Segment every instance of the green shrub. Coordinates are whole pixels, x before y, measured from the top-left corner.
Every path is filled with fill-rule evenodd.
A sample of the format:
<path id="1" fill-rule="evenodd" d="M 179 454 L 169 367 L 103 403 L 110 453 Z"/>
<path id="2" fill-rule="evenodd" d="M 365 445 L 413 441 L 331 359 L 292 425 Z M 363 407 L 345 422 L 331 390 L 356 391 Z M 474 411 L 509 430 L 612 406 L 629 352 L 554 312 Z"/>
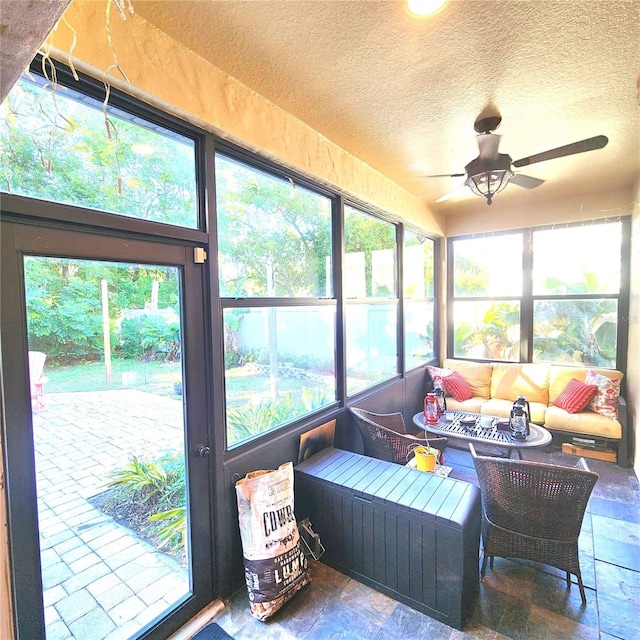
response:
<path id="1" fill-rule="evenodd" d="M 119 348 L 125 358 L 145 358 L 151 360 L 157 359 L 161 354 L 164 359 L 171 361 L 178 360 L 180 356 L 180 333 L 178 323 L 169 323 L 160 315 L 145 315 L 140 318 L 131 318 L 125 319 L 121 322 Z"/>
<path id="2" fill-rule="evenodd" d="M 74 280 L 66 285 L 62 292 L 56 292 L 55 296 L 48 291 L 32 289 L 28 292 L 27 309 L 29 336 L 29 349 L 46 352 L 50 363 L 61 363 L 98 358 L 103 351 L 103 337 L 99 291 L 90 283 Z"/>
<path id="3" fill-rule="evenodd" d="M 125 497 L 149 509 L 148 521 L 152 523 L 160 522 L 164 524 L 155 532 L 161 547 L 168 546 L 173 552 L 184 548 L 186 539 L 186 504 L 184 458 L 181 454 L 171 453 L 162 456 L 156 460 L 141 460 L 134 455 L 128 464 L 123 468 L 113 472 L 107 487 L 120 489 Z"/>
<path id="4" fill-rule="evenodd" d="M 148 519 L 153 522 L 167 521 L 165 525 L 158 531 L 158 537 L 161 547 L 167 547 L 173 551 L 177 551 L 186 547 L 187 539 L 187 528 L 186 507 L 182 506 L 152 515 Z"/>
<path id="5" fill-rule="evenodd" d="M 240 408 L 227 407 L 227 425 L 229 444 L 233 444 L 244 441 L 268 431 L 290 420 L 293 416 L 291 395 L 287 393 L 285 397 L 275 400 L 263 400 L 256 404 L 250 404 L 240 409 Z"/>

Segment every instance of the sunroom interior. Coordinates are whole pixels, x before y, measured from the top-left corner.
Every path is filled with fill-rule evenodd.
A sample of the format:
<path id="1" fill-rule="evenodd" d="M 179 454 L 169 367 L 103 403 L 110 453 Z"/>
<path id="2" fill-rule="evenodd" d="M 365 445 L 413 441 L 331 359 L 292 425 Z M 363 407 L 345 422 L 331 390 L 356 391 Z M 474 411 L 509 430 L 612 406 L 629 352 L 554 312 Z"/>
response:
<path id="1" fill-rule="evenodd" d="M 212 506 L 210 537 L 215 557 L 208 594 L 226 596 L 243 582 L 233 481 L 256 469 L 272 469 L 298 458 L 301 433 L 336 419 L 335 446 L 357 451 L 362 446 L 347 409 L 353 405 L 380 412 L 401 411 L 407 423 L 422 405 L 428 364 L 438 364 L 448 357 L 525 362 L 543 361 L 551 342 L 538 340 L 534 306 L 541 301 L 565 302 L 568 290 L 536 289 L 531 278 L 567 280 L 574 276 L 562 253 L 606 283 L 603 289 L 572 291 L 585 302 L 605 303 L 604 316 L 617 335 L 600 365 L 624 371 L 623 394 L 628 405 L 629 459 L 640 477 L 640 444 L 637 436 L 640 378 L 640 26 L 638 2 L 566 4 L 541 17 L 543 3 L 489 2 L 469 13 L 467 2 L 452 2 L 433 17 L 417 19 L 405 12 L 404 3 L 176 2 L 125 0 L 63 0 L 38 3 L 2 2 L 2 100 L 7 97 L 31 64 L 28 80 L 36 87 L 55 81 L 80 93 L 100 114 L 108 87 L 110 109 L 193 141 L 194 218 L 177 222 L 100 214 L 100 205 L 56 201 L 54 196 L 25 193 L 3 186 L 2 216 L 19 238 L 33 229 L 92 232 L 100 236 L 161 241 L 205 251 L 204 284 L 197 303 L 207 335 L 195 366 L 185 373 L 201 403 L 197 411 L 208 456 L 208 499 Z M 292 344 L 307 343 L 304 357 L 328 371 L 334 387 L 310 389 L 303 408 L 257 433 L 229 430 L 227 359 L 232 351 L 224 328 L 241 316 L 247 349 L 268 351 L 268 338 L 259 334 L 260 318 L 272 314 L 287 326 Z M 324 234 L 325 267 L 310 277 L 303 268 L 279 280 L 242 257 L 230 266 L 223 261 L 222 249 L 244 255 L 234 209 L 220 198 L 223 192 L 238 202 L 247 195 L 234 190 L 234 180 L 280 192 L 316 212 L 313 233 Z M 537 164 L 524 172 L 546 182 L 533 190 L 510 185 L 489 203 L 462 185 L 464 165 L 478 152 L 472 124 L 479 117 L 503 116 L 501 149 L 517 158 L 601 134 L 609 138 L 605 148 Z M 8 496 L 15 471 L 7 457 L 23 450 L 3 441 L 4 481 L 0 483 L 0 637 L 18 637 L 12 621 L 25 625 L 31 586 L 17 583 L 15 558 L 30 558 L 34 549 L 13 548 L 22 518 Z M 31 424 L 27 368 L 10 361 L 26 344 L 20 316 L 8 310 L 2 320 L 3 440 L 16 422 Z M 511 340 L 468 342 L 453 312 L 455 304 L 477 305 L 476 313 L 517 311 L 518 321 L 501 327 Z M 498 288 L 465 289 L 463 263 L 484 254 L 503 254 L 508 275 Z M 560 22 L 557 39 L 534 53 L 525 47 Z M 244 241 L 260 245 L 259 227 L 274 223 L 258 216 Z M 369 340 L 366 360 L 356 361 L 354 342 Z M 511 36 L 523 22 L 531 25 L 529 38 Z M 296 263 L 281 245 L 283 265 Z M 387 319 L 371 321 L 371 306 Z M 288 364 L 305 374 L 309 364 Z M 370 238 L 362 250 L 362 229 Z M 431 45 L 430 57 L 417 49 Z M 561 275 L 545 265 L 561 265 Z M 303 312 L 303 321 L 288 318 Z"/>

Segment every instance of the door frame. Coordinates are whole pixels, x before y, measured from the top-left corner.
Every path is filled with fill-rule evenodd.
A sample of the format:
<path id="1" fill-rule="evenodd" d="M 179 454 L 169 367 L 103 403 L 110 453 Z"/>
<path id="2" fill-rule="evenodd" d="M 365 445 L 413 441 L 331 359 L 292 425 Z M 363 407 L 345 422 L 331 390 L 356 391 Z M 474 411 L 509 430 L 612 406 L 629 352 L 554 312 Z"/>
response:
<path id="1" fill-rule="evenodd" d="M 162 239 L 153 236 L 132 238 L 130 234 L 65 228 L 16 219 L 2 214 L 0 243 L 0 315 L 2 438 L 6 494 L 8 535 L 10 547 L 9 562 L 15 635 L 16 640 L 34 640 L 45 637 L 44 608 L 43 604 L 33 432 L 28 365 L 28 344 L 23 265 L 23 254 L 117 262 L 146 263 L 179 267 L 181 272 L 183 375 L 186 438 L 185 449 L 189 494 L 192 594 L 167 617 L 138 637 L 148 640 L 165 639 L 215 598 L 216 574 L 213 527 L 215 502 L 214 451 L 208 458 L 195 455 L 200 446 L 215 447 L 211 424 L 212 409 L 209 331 L 207 302 L 209 295 L 207 264 L 194 264 L 194 247 L 203 247 L 201 243 Z"/>

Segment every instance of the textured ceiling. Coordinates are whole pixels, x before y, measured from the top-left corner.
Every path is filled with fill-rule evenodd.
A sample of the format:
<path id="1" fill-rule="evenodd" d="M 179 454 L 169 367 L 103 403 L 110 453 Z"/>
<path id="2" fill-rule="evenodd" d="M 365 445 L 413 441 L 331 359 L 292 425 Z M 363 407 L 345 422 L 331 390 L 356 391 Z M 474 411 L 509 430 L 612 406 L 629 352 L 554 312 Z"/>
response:
<path id="1" fill-rule="evenodd" d="M 450 0 L 442 11 L 428 19 L 410 17 L 402 1 L 276 1 L 182 1 L 132 0 L 136 13 L 367 163 L 422 198 L 432 207 L 452 213 L 485 204 L 478 196 L 464 195 L 436 205 L 434 200 L 462 184 L 463 178 L 416 179 L 423 174 L 459 173 L 478 153 L 473 123 L 484 109 L 502 114 L 500 151 L 516 159 L 603 133 L 610 141 L 605 149 L 533 165 L 522 172 L 547 181 L 533 191 L 510 184 L 494 203 L 539 202 L 568 195 L 629 187 L 640 175 L 640 107 L 637 103 L 637 80 L 640 69 L 640 0 L 609 1 L 585 0 Z"/>

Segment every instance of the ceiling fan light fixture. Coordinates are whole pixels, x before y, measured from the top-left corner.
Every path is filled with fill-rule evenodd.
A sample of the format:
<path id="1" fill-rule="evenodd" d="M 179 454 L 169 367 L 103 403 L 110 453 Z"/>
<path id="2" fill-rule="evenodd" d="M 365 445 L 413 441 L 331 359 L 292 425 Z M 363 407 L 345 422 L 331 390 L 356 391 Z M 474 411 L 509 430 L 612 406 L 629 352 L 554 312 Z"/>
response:
<path id="1" fill-rule="evenodd" d="M 414 16 L 422 17 L 436 13 L 445 5 L 447 0 L 407 0 L 407 8 Z"/>
<path id="2" fill-rule="evenodd" d="M 514 174 L 508 169 L 501 169 L 470 175 L 467 179 L 465 183 L 471 190 L 475 194 L 486 198 L 488 205 L 491 205 L 493 196 L 505 188 Z"/>
<path id="3" fill-rule="evenodd" d="M 492 199 L 494 195 L 505 188 L 514 175 L 511 169 L 511 157 L 507 154 L 499 154 L 495 157 L 479 157 L 470 162 L 465 168 L 467 179 L 465 183 L 471 190 L 475 194 L 486 198 L 488 206 L 492 203 Z"/>

